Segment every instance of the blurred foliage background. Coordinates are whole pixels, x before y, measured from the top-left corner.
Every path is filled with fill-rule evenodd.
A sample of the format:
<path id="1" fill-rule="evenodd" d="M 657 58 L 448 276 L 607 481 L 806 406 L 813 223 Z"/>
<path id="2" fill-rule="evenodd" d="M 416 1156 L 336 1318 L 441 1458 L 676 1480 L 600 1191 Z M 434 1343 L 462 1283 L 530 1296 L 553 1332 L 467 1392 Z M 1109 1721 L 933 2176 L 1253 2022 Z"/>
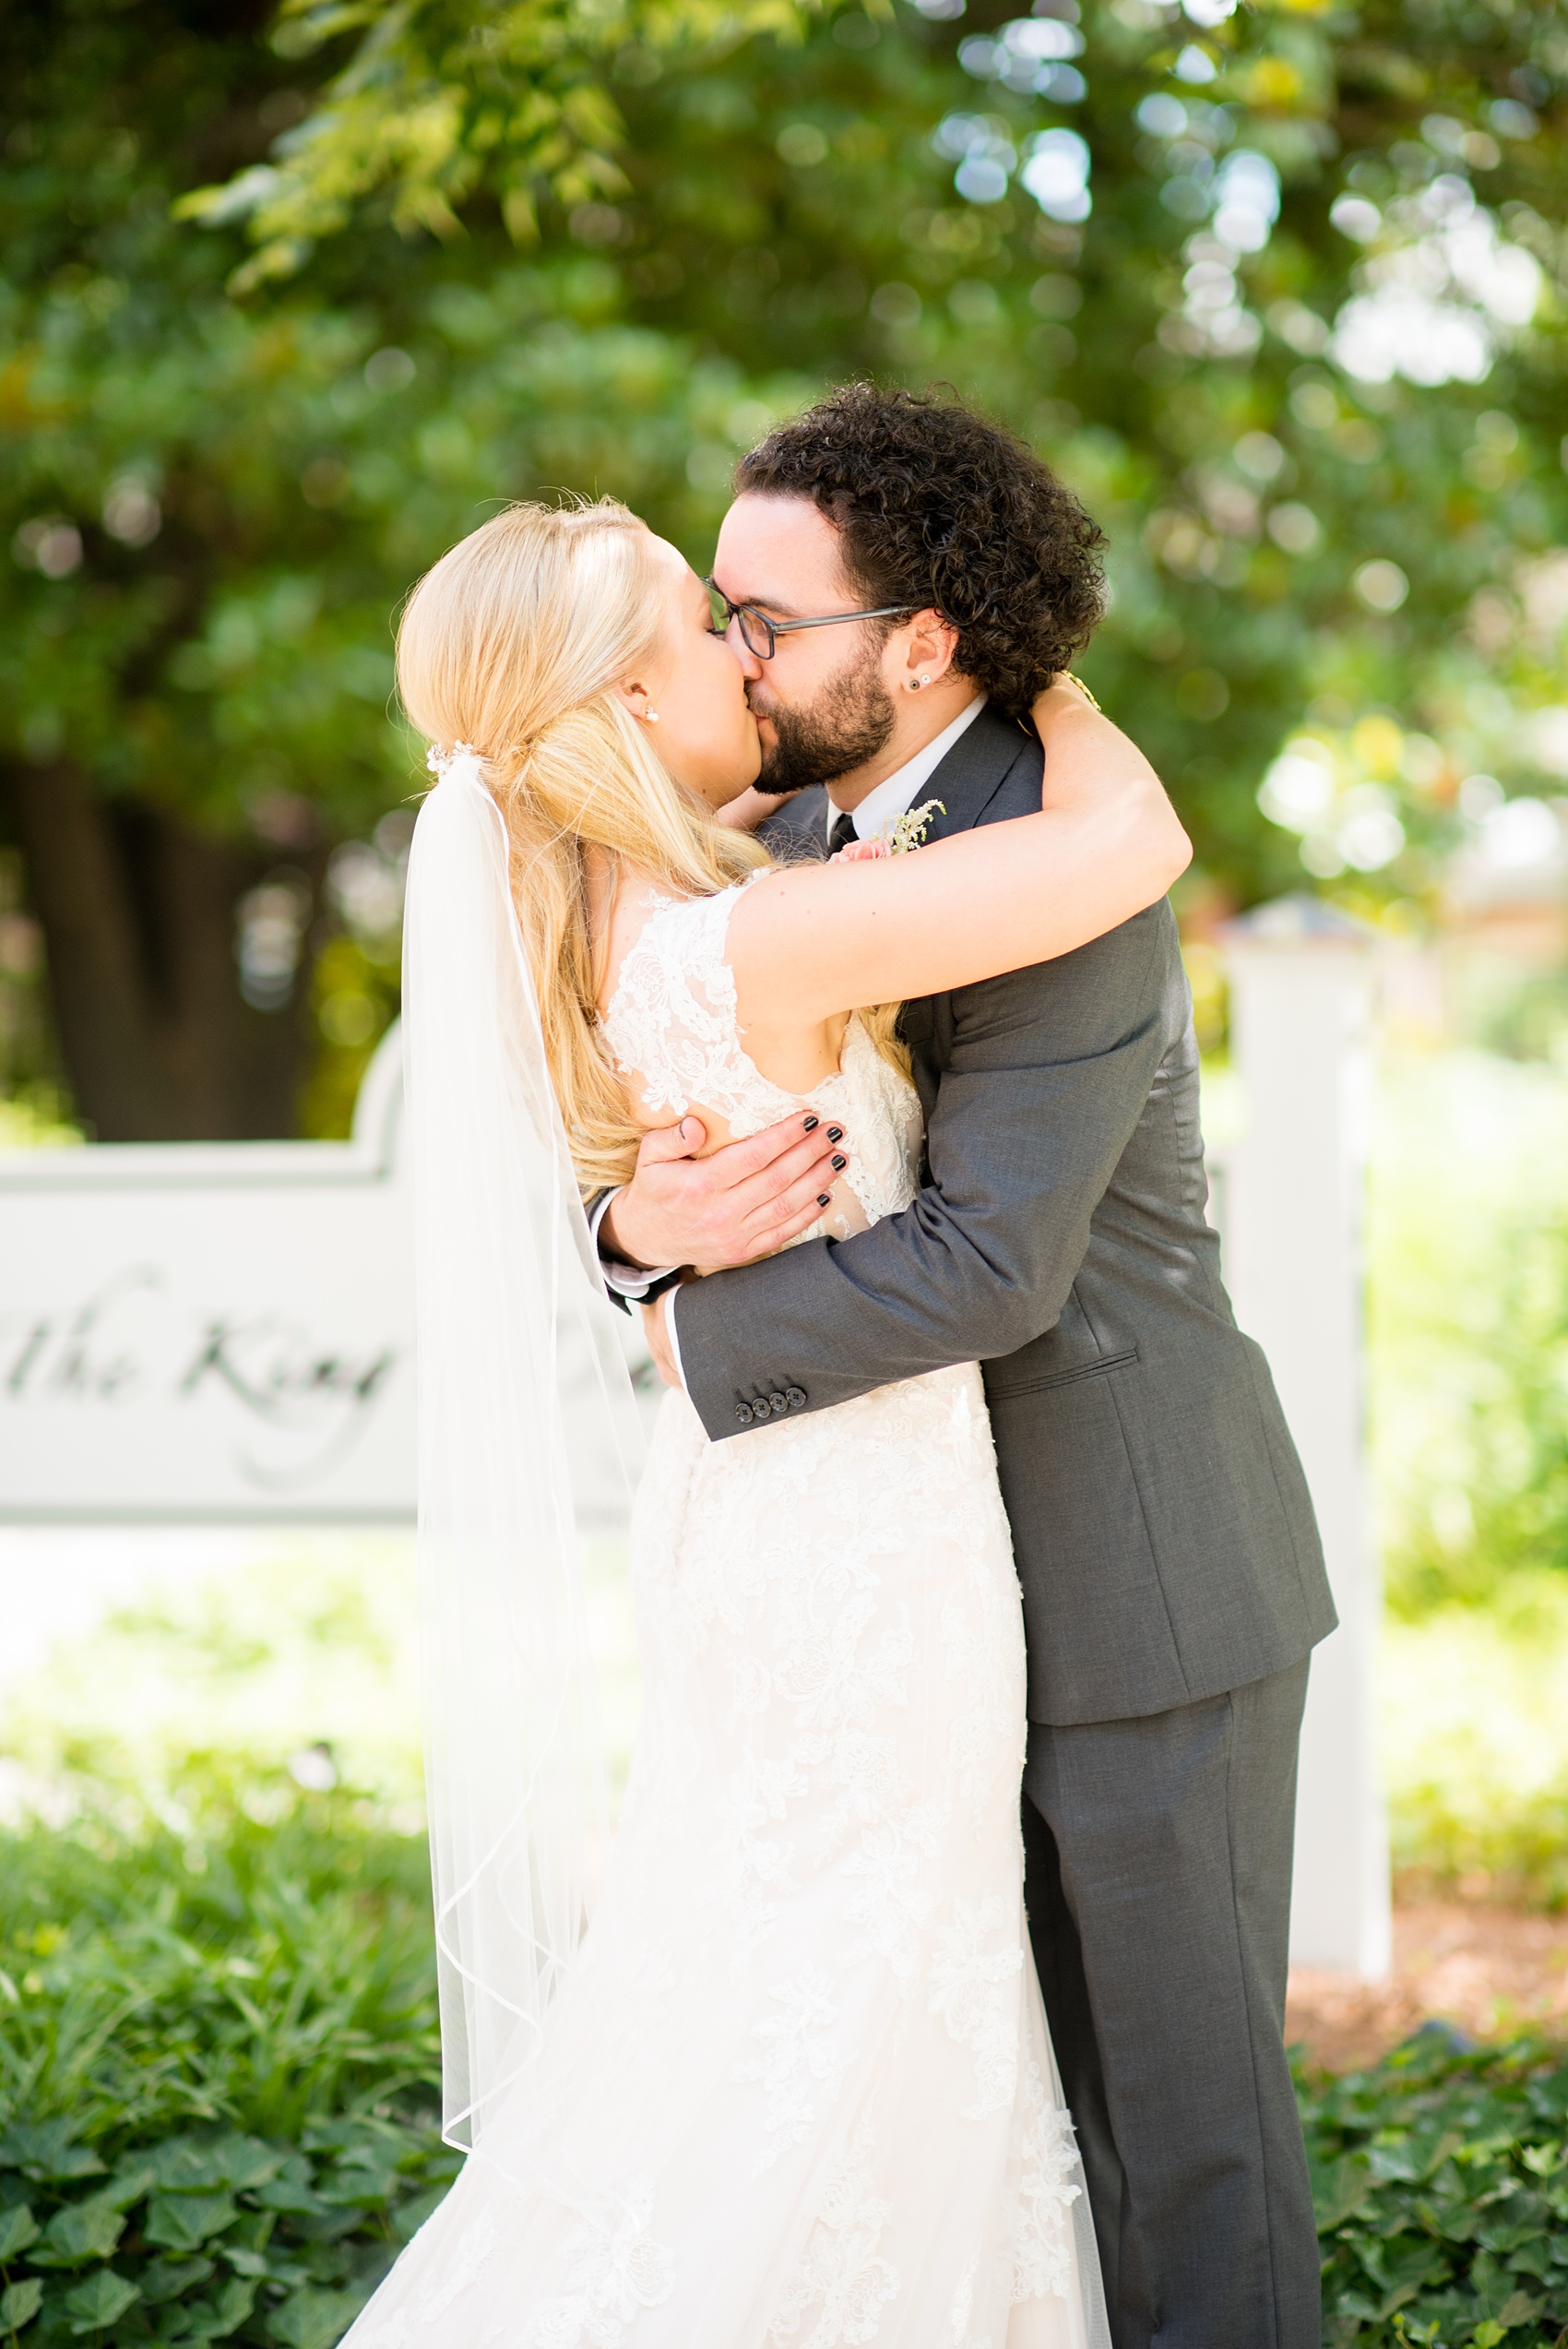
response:
<path id="1" fill-rule="evenodd" d="M 1075 483 L 1111 537 L 1114 606 L 1085 669 L 1167 776 L 1199 846 L 1185 907 L 1197 939 L 1220 911 L 1309 880 L 1416 927 L 1431 915 L 1449 852 L 1568 773 L 1563 195 L 1568 26 L 1559 6 L 1469 0 L 1230 6 L 1216 0 L 1046 0 L 1016 18 L 997 0 L 878 0 L 875 8 L 715 0 L 289 2 L 9 0 L 0 121 L 0 965 L 8 1094 L 44 1122 L 67 1111 L 100 1139 L 342 1132 L 362 1066 L 395 1006 L 397 900 L 418 768 L 390 710 L 392 613 L 414 576 L 501 499 L 564 488 L 621 494 L 704 562 L 739 450 L 824 383 L 858 373 L 955 386 L 1027 435 Z"/>
<path id="2" fill-rule="evenodd" d="M 1388 979 L 1369 1203 L 1370 1404 L 1387 1596 L 1384 1757 L 1406 1881 L 1542 1908 L 1568 1902 L 1568 14 L 1536 0 L 0 0 L 0 1142 L 345 1134 L 364 1066 L 397 1010 L 402 878 L 422 771 L 391 701 L 394 613 L 422 568 L 504 499 L 571 490 L 623 495 L 705 567 L 738 453 L 826 384 L 856 375 L 953 387 L 1023 433 L 1075 483 L 1111 537 L 1111 608 L 1084 670 L 1166 776 L 1198 847 L 1180 910 L 1210 1075 L 1224 1068 L 1223 918 L 1286 889 L 1322 889 L 1380 927 Z M 146 1588 L 0 1689 L 0 2331 L 39 2341 L 231 2339 L 327 2349 L 452 2174 L 432 2124 L 435 2056 L 408 1545 L 368 1537 Z M 1464 2054 L 1437 2031 L 1358 2079 L 1302 2090 L 1329 2280 L 1328 2340 L 1549 2343 L 1568 2320 L 1567 2073 L 1538 2045 Z M 611 1556 L 593 1561 L 592 1605 L 621 1762 L 636 1712 L 636 1661 Z"/>

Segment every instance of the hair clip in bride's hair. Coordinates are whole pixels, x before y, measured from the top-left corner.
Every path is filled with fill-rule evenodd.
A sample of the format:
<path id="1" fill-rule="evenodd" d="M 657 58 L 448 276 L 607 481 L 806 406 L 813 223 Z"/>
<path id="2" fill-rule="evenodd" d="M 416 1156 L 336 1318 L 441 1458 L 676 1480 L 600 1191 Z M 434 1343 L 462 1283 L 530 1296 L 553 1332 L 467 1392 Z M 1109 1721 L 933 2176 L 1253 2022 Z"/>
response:
<path id="1" fill-rule="evenodd" d="M 432 744 L 427 752 L 426 762 L 427 769 L 440 781 L 445 781 L 459 761 L 465 759 L 473 761 L 477 771 L 481 757 L 471 745 L 460 741 L 445 746 Z"/>

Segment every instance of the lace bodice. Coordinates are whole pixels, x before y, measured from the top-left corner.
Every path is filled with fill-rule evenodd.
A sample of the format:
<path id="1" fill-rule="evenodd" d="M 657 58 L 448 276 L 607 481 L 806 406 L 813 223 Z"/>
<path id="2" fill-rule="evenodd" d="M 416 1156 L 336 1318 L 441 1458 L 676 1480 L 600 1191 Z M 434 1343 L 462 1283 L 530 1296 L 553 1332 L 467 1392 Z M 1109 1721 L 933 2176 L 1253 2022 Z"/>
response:
<path id="1" fill-rule="evenodd" d="M 848 1181 L 869 1223 L 908 1206 L 917 1188 L 922 1122 L 913 1088 L 882 1057 L 857 1017 L 849 1021 L 839 1069 L 804 1095 L 795 1095 L 766 1078 L 744 1051 L 738 1024 L 735 983 L 725 954 L 729 921 L 746 882 L 707 897 L 691 900 L 661 899 L 624 957 L 616 988 L 604 1018 L 605 1032 L 618 1065 L 652 1117 L 680 1118 L 695 1106 L 724 1117 L 733 1139 L 743 1139 L 804 1107 L 843 1124 L 849 1138 Z M 799 1238 L 813 1238 L 834 1228 L 831 1210 Z"/>

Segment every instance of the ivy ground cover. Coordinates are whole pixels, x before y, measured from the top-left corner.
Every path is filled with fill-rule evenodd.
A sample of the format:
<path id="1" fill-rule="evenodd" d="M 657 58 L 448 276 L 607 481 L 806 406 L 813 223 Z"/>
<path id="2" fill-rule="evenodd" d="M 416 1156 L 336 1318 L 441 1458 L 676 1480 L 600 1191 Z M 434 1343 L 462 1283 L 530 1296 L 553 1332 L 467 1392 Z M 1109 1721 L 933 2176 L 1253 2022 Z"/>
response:
<path id="1" fill-rule="evenodd" d="M 0 1835 L 0 2344 L 15 2349 L 218 2342 L 328 2349 L 457 2172 L 436 2126 L 438 2053 L 423 1844 L 348 1795 L 209 1783 L 155 1821 L 101 1815 Z M 1378 2066 L 1339 2079 L 1304 2074 L 1300 2083 L 1324 2262 L 1324 2343 L 1375 2349 L 1541 2349 L 1568 2341 L 1568 2053 L 1539 2042 L 1475 2049 L 1433 2025 Z"/>
<path id="2" fill-rule="evenodd" d="M 422 1840 L 386 1833 L 347 1797 L 291 1798 L 251 1788 L 249 1806 L 209 1795 L 200 1817 L 127 1830 L 101 1818 L 10 1835 L 0 1849 L 0 2343 L 27 2344 L 237 2342 L 329 2349 L 457 2168 L 436 2127 L 437 2048 Z"/>

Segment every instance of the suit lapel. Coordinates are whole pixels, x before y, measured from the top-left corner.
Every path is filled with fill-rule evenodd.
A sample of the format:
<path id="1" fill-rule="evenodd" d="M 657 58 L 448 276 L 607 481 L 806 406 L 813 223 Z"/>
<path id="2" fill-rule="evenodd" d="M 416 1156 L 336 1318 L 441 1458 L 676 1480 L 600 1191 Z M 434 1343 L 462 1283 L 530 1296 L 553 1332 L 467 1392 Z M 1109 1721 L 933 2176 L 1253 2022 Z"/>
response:
<path id="1" fill-rule="evenodd" d="M 979 822 L 1032 737 L 1016 723 L 988 707 L 968 728 L 934 772 L 920 796 L 940 801 L 925 838 L 933 841 L 969 830 Z M 907 999 L 899 1013 L 898 1031 L 910 1052 L 915 1080 L 928 1123 L 932 1112 L 938 1072 L 947 1060 L 951 1041 L 951 1000 L 946 995 Z"/>
<path id="2" fill-rule="evenodd" d="M 921 799 L 934 798 L 943 804 L 944 812 L 935 812 L 925 838 L 932 841 L 968 830 L 978 822 L 1031 737 L 1025 729 L 988 706 L 962 734 L 922 789 Z"/>
<path id="3" fill-rule="evenodd" d="M 980 818 L 1030 737 L 1026 730 L 988 706 L 966 730 L 922 788 L 920 800 L 933 798 L 942 803 L 943 812 L 934 812 L 926 838 L 934 841 L 971 829 Z M 777 812 L 759 828 L 758 837 L 780 861 L 797 861 L 804 854 L 825 859 L 826 853 L 826 793 L 816 785 L 783 800 Z"/>
<path id="4" fill-rule="evenodd" d="M 815 785 L 785 799 L 775 813 L 759 827 L 757 837 L 780 864 L 798 863 L 807 858 L 826 859 L 826 795 L 825 788 Z"/>

